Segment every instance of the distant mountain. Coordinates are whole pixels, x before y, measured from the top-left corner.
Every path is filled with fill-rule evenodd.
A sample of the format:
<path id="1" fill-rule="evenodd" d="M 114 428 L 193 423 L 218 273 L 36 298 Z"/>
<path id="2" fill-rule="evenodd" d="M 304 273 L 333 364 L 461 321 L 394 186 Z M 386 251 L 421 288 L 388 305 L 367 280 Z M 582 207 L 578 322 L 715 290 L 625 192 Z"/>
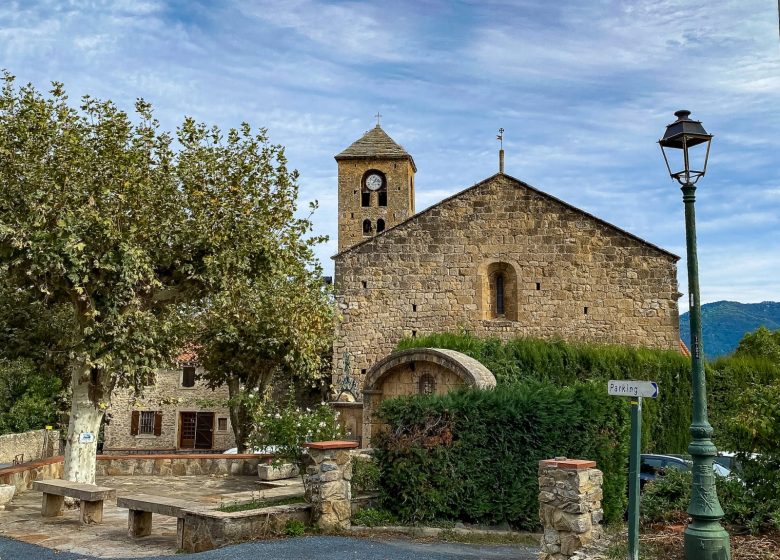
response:
<path id="1" fill-rule="evenodd" d="M 744 334 L 755 330 L 762 325 L 771 330 L 780 329 L 780 302 L 772 302 L 768 301 L 754 304 L 746 304 L 729 301 L 720 301 L 702 305 L 702 334 L 704 351 L 708 359 L 733 352 L 737 347 Z M 680 316 L 680 324 L 681 338 L 690 349 L 690 336 L 689 313 L 687 312 Z"/>

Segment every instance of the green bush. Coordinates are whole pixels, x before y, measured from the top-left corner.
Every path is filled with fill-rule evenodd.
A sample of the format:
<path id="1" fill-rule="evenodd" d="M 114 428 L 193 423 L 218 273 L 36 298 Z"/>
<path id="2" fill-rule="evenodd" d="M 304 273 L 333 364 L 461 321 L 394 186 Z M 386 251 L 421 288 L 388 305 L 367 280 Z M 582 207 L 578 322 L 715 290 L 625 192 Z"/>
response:
<path id="1" fill-rule="evenodd" d="M 612 345 L 580 344 L 532 339 L 517 339 L 505 342 L 497 339 L 481 339 L 467 333 L 442 333 L 421 337 L 402 339 L 396 349 L 420 347 L 443 348 L 459 351 L 478 360 L 494 374 L 500 386 L 518 382 L 537 381 L 564 386 L 579 381 L 602 381 L 604 393 L 608 379 L 631 379 L 656 381 L 659 386 L 659 399 L 645 399 L 643 407 L 642 445 L 645 452 L 672 453 L 685 453 L 690 437 L 688 431 L 691 419 L 690 360 L 676 351 L 667 351 Z"/>
<path id="2" fill-rule="evenodd" d="M 691 475 L 689 471 L 670 469 L 667 474 L 645 484 L 641 497 L 640 516 L 643 523 L 674 522 L 683 522 L 687 517 L 686 511 L 690 500 Z"/>
<path id="3" fill-rule="evenodd" d="M 376 415 L 389 427 L 373 441 L 380 472 L 381 504 L 404 522 L 417 522 L 435 519 L 458 519 L 471 522 L 492 523 L 507 522 L 516 528 L 533 529 L 538 527 L 538 461 L 556 456 L 594 459 L 604 474 L 604 511 L 607 522 L 621 520 L 626 501 L 628 406 L 624 399 L 609 397 L 601 383 L 577 382 L 567 388 L 537 381 L 501 385 L 493 390 L 464 389 L 441 396 L 417 396 L 383 401 Z"/>
<path id="4" fill-rule="evenodd" d="M 304 536 L 306 527 L 304 523 L 297 520 L 291 519 L 286 522 L 285 527 L 285 534 L 288 536 L 293 537 Z"/>
<path id="5" fill-rule="evenodd" d="M 251 447 L 262 449 L 274 446 L 274 464 L 278 465 L 283 462 L 291 462 L 299 466 L 300 472 L 304 472 L 302 464 L 305 449 L 303 445 L 308 441 L 324 441 L 338 439 L 343 436 L 343 431 L 337 421 L 337 414 L 332 407 L 323 402 L 312 409 L 299 407 L 292 393 L 282 403 L 270 401 L 256 410 L 254 421 L 254 430 L 250 438 Z"/>
<path id="6" fill-rule="evenodd" d="M 21 359 L 9 360 L 1 359 L 0 364 L 0 434 L 22 432 L 43 428 L 47 425 L 56 425 L 63 399 L 61 379 L 40 371 L 31 360 Z"/>
<path id="7" fill-rule="evenodd" d="M 374 508 L 364 508 L 353 515 L 351 519 L 352 524 L 370 527 L 387 526 L 394 525 L 398 522 L 393 515 L 388 511 L 384 509 Z"/>
<path id="8" fill-rule="evenodd" d="M 718 497 L 724 512 L 724 522 L 728 524 L 733 532 L 749 531 L 754 534 L 764 531 L 780 528 L 780 506 L 777 495 L 772 499 L 767 500 L 765 494 L 766 489 L 755 485 L 738 476 L 732 476 L 727 478 L 716 477 Z M 653 523 L 684 522 L 688 517 L 686 512 L 690 499 L 692 476 L 690 471 L 670 470 L 666 475 L 646 484 L 642 495 L 640 512 L 643 523 Z"/>
<path id="9" fill-rule="evenodd" d="M 358 455 L 353 457 L 352 464 L 352 476 L 351 483 L 353 496 L 367 492 L 374 492 L 379 490 L 379 482 L 380 474 L 378 465 L 373 459 L 366 457 L 362 457 Z"/>

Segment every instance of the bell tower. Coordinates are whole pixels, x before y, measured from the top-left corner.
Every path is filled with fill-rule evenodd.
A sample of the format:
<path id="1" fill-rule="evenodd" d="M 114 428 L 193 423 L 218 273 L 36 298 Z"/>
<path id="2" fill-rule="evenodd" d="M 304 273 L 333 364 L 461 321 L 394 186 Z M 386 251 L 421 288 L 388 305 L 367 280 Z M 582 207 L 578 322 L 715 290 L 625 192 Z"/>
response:
<path id="1" fill-rule="evenodd" d="M 414 214 L 414 177 L 416 167 L 412 157 L 377 124 L 342 152 L 335 156 L 338 166 L 338 252 L 342 251 L 403 221 Z"/>

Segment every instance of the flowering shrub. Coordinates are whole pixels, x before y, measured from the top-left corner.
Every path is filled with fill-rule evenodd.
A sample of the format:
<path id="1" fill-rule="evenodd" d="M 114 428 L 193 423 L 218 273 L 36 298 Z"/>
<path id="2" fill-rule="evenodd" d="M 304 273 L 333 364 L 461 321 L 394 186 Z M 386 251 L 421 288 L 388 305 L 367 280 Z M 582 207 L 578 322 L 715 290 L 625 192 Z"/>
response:
<path id="1" fill-rule="evenodd" d="M 289 462 L 296 464 L 300 469 L 304 449 L 303 444 L 307 442 L 333 440 L 344 436 L 337 420 L 339 414 L 324 402 L 312 408 L 299 408 L 291 397 L 283 404 L 268 402 L 255 414 L 254 431 L 250 441 L 253 447 L 274 452 L 276 463 Z"/>

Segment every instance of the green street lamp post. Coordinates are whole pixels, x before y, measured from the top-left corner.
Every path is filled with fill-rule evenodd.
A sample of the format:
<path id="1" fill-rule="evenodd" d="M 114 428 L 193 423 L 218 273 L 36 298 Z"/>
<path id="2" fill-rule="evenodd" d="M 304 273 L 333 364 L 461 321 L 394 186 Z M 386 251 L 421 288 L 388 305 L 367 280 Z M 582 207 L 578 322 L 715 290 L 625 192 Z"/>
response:
<path id="1" fill-rule="evenodd" d="M 696 181 L 705 174 L 712 135 L 708 134 L 699 121 L 690 120 L 690 111 L 680 110 L 675 113 L 676 121 L 667 126 L 664 136 L 659 142 L 670 176 L 681 184 L 685 209 L 687 260 L 689 294 L 692 367 L 692 391 L 693 411 L 690 432 L 693 440 L 687 449 L 693 459 L 693 472 L 691 500 L 687 511 L 692 520 L 684 532 L 685 559 L 690 560 L 730 560 L 730 538 L 720 523 L 724 514 L 718 499 L 714 478 L 713 463 L 717 450 L 712 441 L 713 430 L 708 421 L 706 387 L 703 358 L 701 318 L 694 205 L 695 199 Z"/>

